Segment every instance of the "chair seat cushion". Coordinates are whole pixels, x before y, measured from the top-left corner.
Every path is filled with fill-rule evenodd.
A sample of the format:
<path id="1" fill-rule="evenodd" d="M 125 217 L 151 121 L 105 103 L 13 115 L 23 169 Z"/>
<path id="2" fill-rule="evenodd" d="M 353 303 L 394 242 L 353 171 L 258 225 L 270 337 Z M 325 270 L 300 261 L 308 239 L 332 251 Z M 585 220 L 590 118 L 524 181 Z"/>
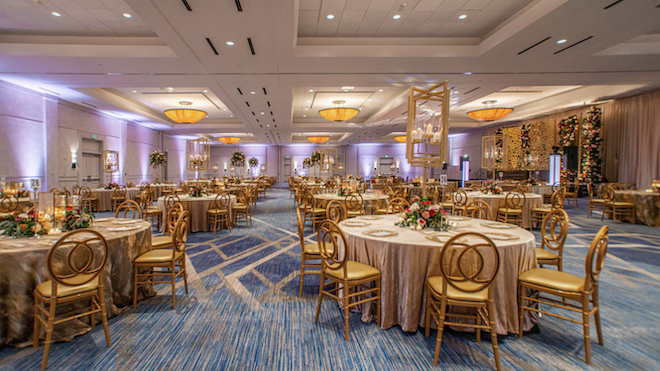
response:
<path id="1" fill-rule="evenodd" d="M 603 199 L 592 198 L 590 201 L 592 203 L 604 203 L 607 202 Z"/>
<path id="2" fill-rule="evenodd" d="M 374 277 L 380 275 L 380 271 L 375 268 L 365 264 L 353 261 L 346 261 L 347 277 L 348 280 L 359 280 L 366 279 L 370 277 Z M 325 270 L 326 275 L 331 276 L 338 279 L 344 279 L 344 267 L 336 270 L 328 269 Z"/>
<path id="3" fill-rule="evenodd" d="M 158 249 L 156 250 L 151 250 L 139 256 L 135 259 L 135 263 L 162 263 L 171 262 L 173 259 L 173 249 Z M 175 258 L 176 259 L 180 258 L 183 252 L 177 252 Z"/>
<path id="4" fill-rule="evenodd" d="M 488 300 L 488 289 L 481 290 L 476 292 L 464 292 L 456 289 L 449 285 L 447 287 L 447 296 L 449 299 L 458 300 L 480 302 L 484 302 Z M 443 277 L 441 276 L 428 277 L 428 284 L 438 295 L 442 295 L 443 281 Z M 469 282 L 456 282 L 457 286 L 467 289 L 473 289 L 477 287 L 477 284 Z"/>
<path id="5" fill-rule="evenodd" d="M 324 214 L 326 213 L 326 209 L 324 208 L 315 208 L 312 210 L 308 210 L 308 212 L 314 212 L 312 213 L 317 214 L 321 213 Z"/>
<path id="6" fill-rule="evenodd" d="M 98 288 L 98 276 L 90 281 L 90 282 L 76 286 L 70 286 L 57 284 L 57 297 L 64 297 L 83 293 L 95 290 Z M 52 282 L 48 280 L 36 286 L 35 291 L 39 292 L 44 297 L 51 297 L 52 293 Z M 67 280 L 67 282 L 76 283 L 82 283 L 94 275 L 90 274 L 81 274 L 71 279 Z"/>
<path id="7" fill-rule="evenodd" d="M 232 207 L 232 210 L 242 211 L 247 210 L 248 206 L 246 205 L 241 205 L 237 204 Z"/>
<path id="8" fill-rule="evenodd" d="M 379 208 L 377 209 L 376 209 L 375 213 L 378 214 L 387 214 L 387 210 L 384 208 Z"/>
<path id="9" fill-rule="evenodd" d="M 584 279 L 571 274 L 554 270 L 542 268 L 535 268 L 525 272 L 518 277 L 519 282 L 523 282 L 561 291 L 570 292 L 578 292 L 583 289 L 584 283 Z"/>
<path id="10" fill-rule="evenodd" d="M 532 208 L 531 211 L 533 213 L 551 213 L 552 211 L 553 210 L 549 207 L 545 207 L 545 204 L 544 207 L 538 208 Z"/>
<path id="11" fill-rule="evenodd" d="M 152 237 L 152 247 L 156 248 L 160 248 L 165 246 L 172 245 L 172 236 L 156 236 Z"/>
<path id="12" fill-rule="evenodd" d="M 320 248 L 318 243 L 305 243 L 305 248 L 304 250 L 306 254 L 320 255 Z M 334 250 L 334 245 L 332 244 L 326 244 L 326 249 L 330 250 L 327 252 L 332 253 Z"/>
<path id="13" fill-rule="evenodd" d="M 127 198 L 124 196 L 112 196 L 111 199 L 114 200 L 124 200 Z"/>
<path id="14" fill-rule="evenodd" d="M 349 215 L 361 215 L 362 213 L 362 211 L 360 210 L 348 210 L 347 213 Z"/>
<path id="15" fill-rule="evenodd" d="M 616 202 L 611 202 L 610 204 L 615 206 L 622 207 L 632 207 L 636 204 L 633 203 L 625 202 L 614 201 Z"/>
<path id="16" fill-rule="evenodd" d="M 556 260 L 558 259 L 558 255 L 547 249 L 537 248 L 536 247 L 536 252 L 537 260 L 544 260 L 546 261 L 551 260 Z"/>
<path id="17" fill-rule="evenodd" d="M 499 207 L 498 212 L 507 212 L 510 214 L 522 214 L 522 209 L 503 208 L 500 208 Z"/>
<path id="18" fill-rule="evenodd" d="M 209 214 L 228 214 L 228 210 L 226 209 L 208 209 L 207 212 Z"/>

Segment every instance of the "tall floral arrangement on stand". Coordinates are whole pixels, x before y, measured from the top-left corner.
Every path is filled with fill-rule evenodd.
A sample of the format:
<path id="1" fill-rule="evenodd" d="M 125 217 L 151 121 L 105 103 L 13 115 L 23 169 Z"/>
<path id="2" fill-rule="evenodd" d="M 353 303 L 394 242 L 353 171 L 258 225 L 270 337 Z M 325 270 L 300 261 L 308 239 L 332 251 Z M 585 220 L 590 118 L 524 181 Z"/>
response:
<path id="1" fill-rule="evenodd" d="M 583 136 L 581 166 L 579 179 L 598 183 L 603 181 L 602 168 L 602 161 L 600 157 L 600 148 L 602 141 L 600 134 L 602 123 L 602 110 L 594 106 L 586 115 L 583 122 L 582 129 Z"/>
<path id="2" fill-rule="evenodd" d="M 230 162 L 232 166 L 244 166 L 245 164 L 245 154 L 240 151 L 235 151 L 232 155 Z"/>
<path id="3" fill-rule="evenodd" d="M 529 155 L 531 152 L 531 142 L 530 138 L 531 130 L 531 124 L 526 124 L 522 126 L 521 131 L 521 145 L 523 152 L 525 155 Z"/>
<path id="4" fill-rule="evenodd" d="M 579 121 L 576 115 L 572 116 L 560 121 L 559 126 L 560 131 L 559 146 L 559 153 L 563 154 L 564 147 L 568 147 L 572 146 L 577 139 L 579 125 Z"/>
<path id="5" fill-rule="evenodd" d="M 303 164 L 303 168 L 308 168 L 312 166 L 312 163 L 311 158 L 305 158 L 302 163 Z"/>
<path id="6" fill-rule="evenodd" d="M 163 152 L 157 150 L 149 154 L 149 165 L 155 168 L 166 164 L 166 160 L 164 155 Z"/>
<path id="7" fill-rule="evenodd" d="M 495 133 L 497 137 L 495 144 L 495 149 L 497 153 L 502 153 L 503 151 L 503 141 L 502 137 L 503 133 L 503 129 L 502 128 L 498 128 Z M 499 156 L 495 158 L 495 167 L 498 168 L 502 168 L 502 158 L 503 157 Z"/>
<path id="8" fill-rule="evenodd" d="M 250 167 L 257 167 L 259 163 L 258 159 L 257 159 L 254 157 L 253 157 L 249 159 L 248 163 Z"/>
<path id="9" fill-rule="evenodd" d="M 312 162 L 312 165 L 321 165 L 324 157 L 324 153 L 318 150 L 316 151 L 315 151 L 311 154 L 310 158 Z"/>

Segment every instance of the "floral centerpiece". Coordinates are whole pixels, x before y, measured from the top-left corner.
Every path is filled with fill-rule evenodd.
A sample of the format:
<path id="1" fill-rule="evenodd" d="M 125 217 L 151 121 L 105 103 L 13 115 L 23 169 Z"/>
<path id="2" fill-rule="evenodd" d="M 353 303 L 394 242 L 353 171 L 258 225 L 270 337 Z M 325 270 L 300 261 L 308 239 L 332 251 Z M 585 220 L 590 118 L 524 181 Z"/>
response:
<path id="1" fill-rule="evenodd" d="M 348 188 L 342 187 L 338 190 L 337 196 L 345 197 L 352 193 L 360 193 L 358 190 L 354 191 Z"/>
<path id="2" fill-rule="evenodd" d="M 0 229 L 2 229 L 2 235 L 17 237 L 33 237 L 36 235 L 45 235 L 48 231 L 43 228 L 41 224 L 36 221 L 34 211 L 30 211 L 29 213 L 25 213 L 13 212 L 9 214 L 8 218 L 1 222 L 0 223 Z"/>
<path id="3" fill-rule="evenodd" d="M 559 123 L 560 135 L 559 143 L 560 151 L 563 155 L 563 148 L 572 146 L 577 139 L 578 129 L 579 124 L 577 116 L 574 115 L 570 117 L 563 120 Z"/>
<path id="4" fill-rule="evenodd" d="M 317 150 L 313 152 L 310 157 L 311 161 L 311 165 L 321 165 L 323 161 L 324 155 L 324 153 L 318 150 Z"/>
<path id="5" fill-rule="evenodd" d="M 166 164 L 165 154 L 164 156 L 163 152 L 157 150 L 149 154 L 149 165 L 154 167 L 155 168 Z"/>
<path id="6" fill-rule="evenodd" d="M 90 211 L 85 210 L 83 211 L 75 210 L 71 207 L 67 207 L 64 219 L 63 226 L 63 230 L 68 231 L 83 228 L 89 228 L 92 224 L 93 220 L 96 216 Z"/>
<path id="7" fill-rule="evenodd" d="M 235 151 L 232 155 L 230 162 L 232 166 L 244 166 L 245 164 L 245 154 L 240 151 Z"/>
<path id="8" fill-rule="evenodd" d="M 412 200 L 413 202 L 400 216 L 400 221 L 394 224 L 400 227 L 421 230 L 425 228 L 430 228 L 436 230 L 448 230 L 449 224 L 446 218 L 446 211 L 442 209 L 439 205 L 433 203 L 427 198 L 414 197 Z"/>
<path id="9" fill-rule="evenodd" d="M 121 186 L 120 185 L 116 183 L 111 182 L 107 184 L 102 186 L 101 188 L 105 190 L 109 190 L 121 188 Z"/>
<path id="10" fill-rule="evenodd" d="M 30 191 L 28 190 L 2 190 L 4 191 L 0 191 L 0 198 L 8 197 L 12 196 L 12 195 L 17 197 L 18 198 L 30 197 Z"/>
<path id="11" fill-rule="evenodd" d="M 415 187 L 419 187 L 421 184 L 422 183 L 418 181 L 414 181 L 410 183 Z"/>
<path id="12" fill-rule="evenodd" d="M 313 164 L 311 158 L 305 158 L 303 161 L 303 168 L 308 168 L 312 166 Z"/>
<path id="13" fill-rule="evenodd" d="M 254 157 L 253 157 L 249 159 L 248 163 L 250 167 L 257 167 L 259 164 L 259 160 Z"/>
<path id="14" fill-rule="evenodd" d="M 347 179 L 354 179 L 358 181 L 362 181 L 362 178 L 358 176 L 350 174 L 347 177 Z"/>
<path id="15" fill-rule="evenodd" d="M 498 195 L 502 193 L 503 189 L 499 186 L 498 186 L 492 181 L 487 181 L 484 185 L 482 189 L 482 193 L 490 195 Z"/>
<path id="16" fill-rule="evenodd" d="M 539 186 L 543 184 L 538 180 L 536 179 L 527 179 L 521 182 L 521 183 L 525 185 L 532 186 Z"/>
<path id="17" fill-rule="evenodd" d="M 203 190 L 201 187 L 194 185 L 189 188 L 189 193 L 188 193 L 190 197 L 202 197 L 203 195 Z"/>

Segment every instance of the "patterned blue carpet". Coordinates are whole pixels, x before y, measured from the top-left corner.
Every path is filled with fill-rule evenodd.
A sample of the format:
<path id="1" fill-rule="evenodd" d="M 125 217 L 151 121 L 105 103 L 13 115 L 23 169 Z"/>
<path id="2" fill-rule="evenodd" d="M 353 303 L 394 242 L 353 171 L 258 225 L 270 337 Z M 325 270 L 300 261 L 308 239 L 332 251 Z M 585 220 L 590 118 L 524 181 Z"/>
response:
<path id="1" fill-rule="evenodd" d="M 170 286 L 161 285 L 158 296 L 139 302 L 137 310 L 129 309 L 110 321 L 111 347 L 106 347 L 102 326 L 72 342 L 54 344 L 50 353 L 49 370 L 388 370 L 494 370 L 491 344 L 488 336 L 476 344 L 474 334 L 445 331 L 438 367 L 431 365 L 436 336 L 424 337 L 423 330 L 413 333 L 402 332 L 398 327 L 383 331 L 373 323 L 362 323 L 357 313 L 350 316 L 351 342 L 344 342 L 343 315 L 337 306 L 325 300 L 318 325 L 313 322 L 320 279 L 313 276 L 306 277 L 303 298 L 298 298 L 300 247 L 298 243 L 293 202 L 287 189 L 273 189 L 258 204 L 252 229 L 243 224 L 230 232 L 198 233 L 189 236 L 188 252 L 191 292 L 186 297 L 181 280 L 177 294 L 177 310 L 171 310 Z M 546 316 L 538 327 L 520 339 L 513 335 L 498 337 L 503 368 L 517 370 L 660 370 L 660 228 L 607 222 L 611 227 L 609 252 L 601 279 L 600 297 L 605 345 L 600 347 L 592 330 L 592 366 L 584 364 L 582 326 Z M 589 242 L 602 224 L 598 218 L 586 219 L 586 200 L 582 198 L 580 208 L 566 208 L 572 220 L 565 250 L 564 271 L 584 276 L 584 260 Z M 39 370 L 44 345 L 36 349 L 7 348 L 0 350 L 0 370 Z M 312 237 L 311 228 L 305 231 Z"/>

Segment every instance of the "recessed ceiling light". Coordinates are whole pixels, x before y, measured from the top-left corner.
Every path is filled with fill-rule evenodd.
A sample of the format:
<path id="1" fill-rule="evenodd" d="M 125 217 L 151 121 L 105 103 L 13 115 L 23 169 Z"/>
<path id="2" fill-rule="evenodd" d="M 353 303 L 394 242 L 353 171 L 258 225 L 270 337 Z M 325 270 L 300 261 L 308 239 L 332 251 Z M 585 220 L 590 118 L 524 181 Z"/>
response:
<path id="1" fill-rule="evenodd" d="M 331 14 L 329 14 L 325 17 L 330 20 L 334 19 L 335 16 Z"/>
<path id="2" fill-rule="evenodd" d="M 354 86 L 345 86 L 340 89 L 349 90 L 355 89 L 354 88 Z"/>
<path id="3" fill-rule="evenodd" d="M 312 101 L 308 100 L 306 101 L 309 103 Z"/>
<path id="4" fill-rule="evenodd" d="M 460 15 L 458 18 L 461 19 L 466 19 L 467 17 L 467 15 L 465 14 Z"/>
<path id="5" fill-rule="evenodd" d="M 308 108 L 304 108 L 304 110 L 308 110 Z"/>
<path id="6" fill-rule="evenodd" d="M 270 127 L 270 125 L 267 125 L 267 127 Z"/>
<path id="7" fill-rule="evenodd" d="M 260 112 L 261 115 L 265 115 L 265 113 L 264 112 Z"/>
<path id="8" fill-rule="evenodd" d="M 379 92 L 383 92 L 383 89 L 379 89 Z"/>
<path id="9" fill-rule="evenodd" d="M 227 40 L 226 45 L 231 46 L 235 45 L 234 44 L 234 42 L 232 41 L 228 41 Z"/>
<path id="10" fill-rule="evenodd" d="M 397 20 L 401 18 L 401 15 L 397 14 L 393 16 L 393 19 Z"/>
<path id="11" fill-rule="evenodd" d="M 464 72 L 465 75 L 470 75 L 473 73 L 471 72 Z"/>
<path id="12" fill-rule="evenodd" d="M 223 108 L 223 111 L 227 111 L 227 109 L 225 108 Z"/>
<path id="13" fill-rule="evenodd" d="M 61 13 L 53 11 L 54 12 L 51 12 L 52 15 L 56 17 L 61 17 L 62 15 Z"/>
<path id="14" fill-rule="evenodd" d="M 371 102 L 372 100 L 373 99 L 368 99 L 368 102 Z"/>
<path id="15" fill-rule="evenodd" d="M 249 92 L 253 95 L 256 94 L 254 91 Z"/>
<path id="16" fill-rule="evenodd" d="M 306 117 L 306 115 L 303 115 L 303 117 Z"/>
<path id="17" fill-rule="evenodd" d="M 203 90 L 204 93 L 207 93 L 209 91 L 207 90 Z"/>
<path id="18" fill-rule="evenodd" d="M 230 115 L 230 117 L 234 117 L 234 115 Z"/>
<path id="19" fill-rule="evenodd" d="M 558 44 L 562 44 L 568 41 L 566 40 L 568 39 L 560 39 L 562 40 L 558 40 L 557 43 Z"/>
<path id="20" fill-rule="evenodd" d="M 314 92 L 314 90 L 313 89 L 309 89 L 309 92 Z"/>
<path id="21" fill-rule="evenodd" d="M 134 90 L 131 92 L 136 93 L 137 93 L 137 90 Z"/>
<path id="22" fill-rule="evenodd" d="M 123 15 L 122 13 L 123 17 L 127 18 L 131 18 L 133 16 L 129 13 L 123 13 Z"/>

